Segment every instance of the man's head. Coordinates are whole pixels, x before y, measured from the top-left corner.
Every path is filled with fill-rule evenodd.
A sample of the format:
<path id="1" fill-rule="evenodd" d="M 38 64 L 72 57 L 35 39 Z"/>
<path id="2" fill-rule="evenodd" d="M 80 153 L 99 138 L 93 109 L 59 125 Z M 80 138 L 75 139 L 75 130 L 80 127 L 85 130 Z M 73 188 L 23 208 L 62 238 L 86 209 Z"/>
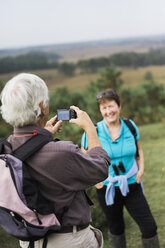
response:
<path id="1" fill-rule="evenodd" d="M 21 73 L 14 77 L 9 81 L 6 84 L 1 94 L 1 100 L 2 104 L 0 110 L 1 108 L 1 113 L 4 120 L 8 123 L 15 127 L 21 127 L 27 125 L 36 124 L 40 119 L 44 115 L 48 115 L 48 99 L 49 101 L 48 93 L 48 89 L 45 83 L 42 79 L 35 75 L 27 73 Z"/>

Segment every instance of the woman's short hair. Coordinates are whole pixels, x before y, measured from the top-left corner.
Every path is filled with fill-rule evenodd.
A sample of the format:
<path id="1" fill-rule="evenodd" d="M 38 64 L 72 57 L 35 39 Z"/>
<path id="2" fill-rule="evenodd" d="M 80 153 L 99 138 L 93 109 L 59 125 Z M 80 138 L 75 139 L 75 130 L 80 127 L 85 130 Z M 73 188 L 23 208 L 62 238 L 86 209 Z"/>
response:
<path id="1" fill-rule="evenodd" d="M 43 105 L 45 108 L 49 101 L 48 93 L 48 89 L 44 81 L 36 75 L 27 73 L 21 73 L 9 80 L 6 84 L 1 94 L 1 102 L 2 104 L 0 108 L 1 113 L 4 120 L 8 123 L 15 127 L 21 127 L 26 125 L 35 124 L 40 118 L 41 114 L 41 110 L 39 105 L 43 100 Z"/>
<path id="2" fill-rule="evenodd" d="M 101 92 L 97 95 L 97 101 L 99 105 L 107 101 L 108 99 L 109 101 L 114 100 L 116 102 L 119 107 L 120 107 L 121 103 L 120 104 L 120 99 L 118 95 L 115 91 L 111 89 L 106 89 L 108 90 L 105 90 Z"/>

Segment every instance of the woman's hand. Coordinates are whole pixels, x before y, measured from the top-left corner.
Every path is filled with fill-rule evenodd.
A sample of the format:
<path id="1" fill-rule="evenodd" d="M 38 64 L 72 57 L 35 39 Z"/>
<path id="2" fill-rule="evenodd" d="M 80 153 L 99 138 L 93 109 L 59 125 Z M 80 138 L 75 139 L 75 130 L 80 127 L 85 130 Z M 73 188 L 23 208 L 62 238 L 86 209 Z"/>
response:
<path id="1" fill-rule="evenodd" d="M 140 170 L 139 170 L 136 175 L 136 182 L 139 184 L 141 182 L 144 171 Z"/>
<path id="2" fill-rule="evenodd" d="M 143 151 L 140 145 L 139 141 L 138 140 L 137 145 L 138 145 L 139 157 L 140 158 L 136 159 L 138 166 L 139 169 L 136 175 L 136 182 L 139 183 L 141 182 L 144 171 L 144 158 Z"/>
<path id="3" fill-rule="evenodd" d="M 101 181 L 100 183 L 98 183 L 94 186 L 98 189 L 101 189 L 104 185 Z"/>
<path id="4" fill-rule="evenodd" d="M 53 134 L 53 137 L 59 130 L 60 132 L 60 128 L 62 125 L 62 121 L 60 120 L 61 121 L 57 121 L 57 114 L 56 116 L 52 118 L 48 121 L 47 122 L 44 128 L 46 129 Z"/>

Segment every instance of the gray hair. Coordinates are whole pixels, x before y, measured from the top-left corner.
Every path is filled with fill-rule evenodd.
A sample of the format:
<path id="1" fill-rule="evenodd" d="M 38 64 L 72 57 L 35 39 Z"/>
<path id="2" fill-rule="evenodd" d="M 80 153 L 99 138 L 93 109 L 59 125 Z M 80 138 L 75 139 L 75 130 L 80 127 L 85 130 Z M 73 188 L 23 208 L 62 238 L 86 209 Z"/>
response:
<path id="1" fill-rule="evenodd" d="M 39 105 L 43 100 L 43 105 L 45 108 L 49 101 L 48 93 L 48 89 L 44 81 L 36 75 L 27 73 L 21 73 L 9 80 L 6 84 L 1 94 L 1 100 L 2 104 L 0 108 L 1 113 L 4 120 L 8 123 L 15 127 L 20 127 L 31 124 L 35 124 L 40 118 L 41 114 L 41 110 Z"/>

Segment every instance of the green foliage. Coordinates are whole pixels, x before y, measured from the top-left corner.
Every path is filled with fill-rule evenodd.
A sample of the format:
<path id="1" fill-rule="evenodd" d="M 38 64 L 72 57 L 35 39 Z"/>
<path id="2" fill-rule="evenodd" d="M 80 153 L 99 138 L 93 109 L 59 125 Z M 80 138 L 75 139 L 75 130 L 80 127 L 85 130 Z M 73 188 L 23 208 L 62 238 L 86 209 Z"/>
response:
<path id="1" fill-rule="evenodd" d="M 100 68 L 104 68 L 109 67 L 112 63 L 116 66 L 125 67 L 134 67 L 134 68 L 146 66 L 151 65 L 164 65 L 165 63 L 165 50 L 163 49 L 154 49 L 156 50 L 151 50 L 147 53 L 126 52 L 122 52 L 113 54 L 108 58 L 109 57 L 104 57 L 94 58 L 86 60 L 81 60 L 77 62 L 76 67 L 80 69 L 82 73 L 88 73 L 97 72 Z M 147 76 L 146 80 L 151 80 L 151 74 L 149 79 L 148 77 L 150 76 Z"/>
<path id="2" fill-rule="evenodd" d="M 72 105 L 78 106 L 81 108 L 83 108 L 86 103 L 85 102 L 84 96 L 83 93 L 74 91 L 73 92 L 69 91 L 67 87 L 62 87 L 58 88 L 54 91 L 50 93 L 50 113 L 54 114 L 57 109 L 67 109 Z"/>
<path id="3" fill-rule="evenodd" d="M 84 109 L 86 105 L 86 101 L 85 101 L 83 93 L 79 92 L 73 92 L 69 91 L 67 87 L 60 87 L 62 88 L 58 88 L 53 92 L 51 92 L 50 99 L 50 110 L 51 116 L 54 116 L 56 113 L 58 108 L 59 109 L 68 109 L 73 105 L 77 106 L 81 109 Z M 57 134 L 57 137 L 62 140 L 71 140 L 75 142 L 76 144 L 80 145 L 82 133 L 84 132 L 81 129 L 74 125 L 69 124 L 67 120 L 65 123 L 64 121 L 61 129 L 63 130 L 61 132 Z"/>
<path id="4" fill-rule="evenodd" d="M 58 66 L 57 60 L 59 57 L 58 55 L 54 54 L 45 53 L 41 52 L 31 52 L 24 55 L 22 55 L 15 57 L 9 57 L 1 58 L 0 61 L 0 73 L 5 73 L 19 71 L 25 70 L 40 69 L 53 68 L 57 68 Z"/>
<path id="5" fill-rule="evenodd" d="M 67 63 L 65 62 L 60 64 L 58 70 L 59 68 L 59 72 L 65 75 L 69 76 L 73 76 L 75 72 L 76 66 L 75 68 L 75 64 L 71 63 Z"/>
<path id="6" fill-rule="evenodd" d="M 115 89 L 118 93 L 121 99 L 122 105 L 122 116 L 133 119 L 137 124 L 155 122 L 163 120 L 165 117 L 165 88 L 163 85 L 156 82 L 152 80 L 148 80 L 142 83 L 137 85 L 133 88 L 126 88 L 123 86 L 123 82 L 121 78 L 122 73 L 121 70 L 113 65 L 110 66 L 102 71 L 99 78 L 94 82 L 89 83 L 84 91 L 71 91 L 66 87 L 58 88 L 50 93 L 50 115 L 52 116 L 56 114 L 57 109 L 68 109 L 72 105 L 78 106 L 81 109 L 85 110 L 90 116 L 94 123 L 95 123 L 101 119 L 96 99 L 96 95 L 101 91 L 105 89 L 110 88 Z M 0 133 L 3 137 L 7 135 L 8 131 L 8 126 L 3 123 Z M 68 137 L 72 137 L 70 129 L 67 131 Z M 67 130 L 67 126 L 62 129 L 65 130 Z"/>
<path id="7" fill-rule="evenodd" d="M 125 52 L 121 53 L 113 54 L 110 58 L 111 63 L 112 63 L 119 66 L 129 66 L 136 67 L 141 65 L 142 62 L 143 64 L 144 56 L 142 56 L 142 54 L 138 54 L 134 52 Z"/>
<path id="8" fill-rule="evenodd" d="M 61 140 L 70 141 L 74 141 L 74 143 L 78 145 L 80 148 L 81 144 L 81 139 L 83 132 L 83 130 L 78 127 L 74 124 L 71 124 L 67 121 L 63 121 L 63 124 L 60 132 L 58 134 L 57 132 L 56 138 L 57 138 Z"/>
<path id="9" fill-rule="evenodd" d="M 118 67 L 116 67 L 113 65 L 110 66 L 103 70 L 101 74 L 101 78 L 97 81 L 98 86 L 100 90 L 107 89 L 107 88 L 111 88 L 116 91 L 118 91 L 122 85 L 123 83 L 123 82 L 120 77 L 121 77 L 122 72 L 121 71 Z"/>
<path id="10" fill-rule="evenodd" d="M 118 66 L 124 66 L 135 67 L 151 65 L 161 65 L 165 64 L 165 49 L 157 49 L 153 50 L 153 49 L 147 53 L 143 53 L 127 52 L 117 53 L 110 56 L 110 63 L 112 63 Z"/>
<path id="11" fill-rule="evenodd" d="M 165 49 L 159 49 L 155 50 L 151 49 L 148 53 L 123 52 L 113 54 L 108 57 L 104 57 L 92 58 L 84 60 L 80 60 L 75 64 L 68 62 L 64 62 L 60 64 L 57 62 L 60 56 L 54 53 L 46 52 L 30 52 L 24 55 L 20 55 L 15 57 L 5 57 L 0 59 L 0 73 L 12 72 L 26 70 L 42 69 L 53 68 L 59 68 L 59 72 L 65 75 L 70 76 L 74 75 L 76 68 L 82 73 L 93 73 L 98 71 L 103 68 L 109 67 L 112 63 L 116 66 L 125 67 L 134 67 L 134 68 L 147 66 L 150 65 L 165 65 Z M 151 75 L 149 76 L 145 75 L 147 80 L 151 80 Z"/>
<path id="12" fill-rule="evenodd" d="M 13 128 L 9 125 L 7 124 L 3 121 L 1 115 L 0 117 L 0 138 L 10 136 L 8 135 L 12 132 Z"/>
<path id="13" fill-rule="evenodd" d="M 98 103 L 97 105 L 96 97 L 99 92 L 108 88 L 111 88 L 119 91 L 123 83 L 120 77 L 121 75 L 121 70 L 111 65 L 111 66 L 107 68 L 102 71 L 100 77 L 95 81 L 97 82 L 92 82 L 88 85 L 87 86 L 85 92 L 85 98 L 87 109 L 85 108 L 84 110 L 88 112 L 94 123 L 98 122 L 101 118 L 100 112 L 98 108 Z"/>
<path id="14" fill-rule="evenodd" d="M 100 57 L 98 58 L 94 58 L 87 60 L 81 60 L 77 62 L 77 67 L 80 68 L 82 73 L 90 73 L 97 72 L 100 68 L 109 66 L 110 63 L 108 58 L 104 57 Z"/>
<path id="15" fill-rule="evenodd" d="M 153 76 L 151 72 L 149 71 L 147 71 L 144 77 L 145 80 L 150 80 L 148 81 L 153 80 Z"/>
<path id="16" fill-rule="evenodd" d="M 127 116 L 127 118 L 129 118 L 134 119 L 137 124 L 147 123 L 161 121 L 165 116 L 165 87 L 162 85 L 153 81 L 148 81 L 150 82 L 146 82 L 142 83 L 131 89 L 121 89 L 120 95 L 121 95 L 122 102 L 123 106 L 122 110 L 122 114 Z"/>

